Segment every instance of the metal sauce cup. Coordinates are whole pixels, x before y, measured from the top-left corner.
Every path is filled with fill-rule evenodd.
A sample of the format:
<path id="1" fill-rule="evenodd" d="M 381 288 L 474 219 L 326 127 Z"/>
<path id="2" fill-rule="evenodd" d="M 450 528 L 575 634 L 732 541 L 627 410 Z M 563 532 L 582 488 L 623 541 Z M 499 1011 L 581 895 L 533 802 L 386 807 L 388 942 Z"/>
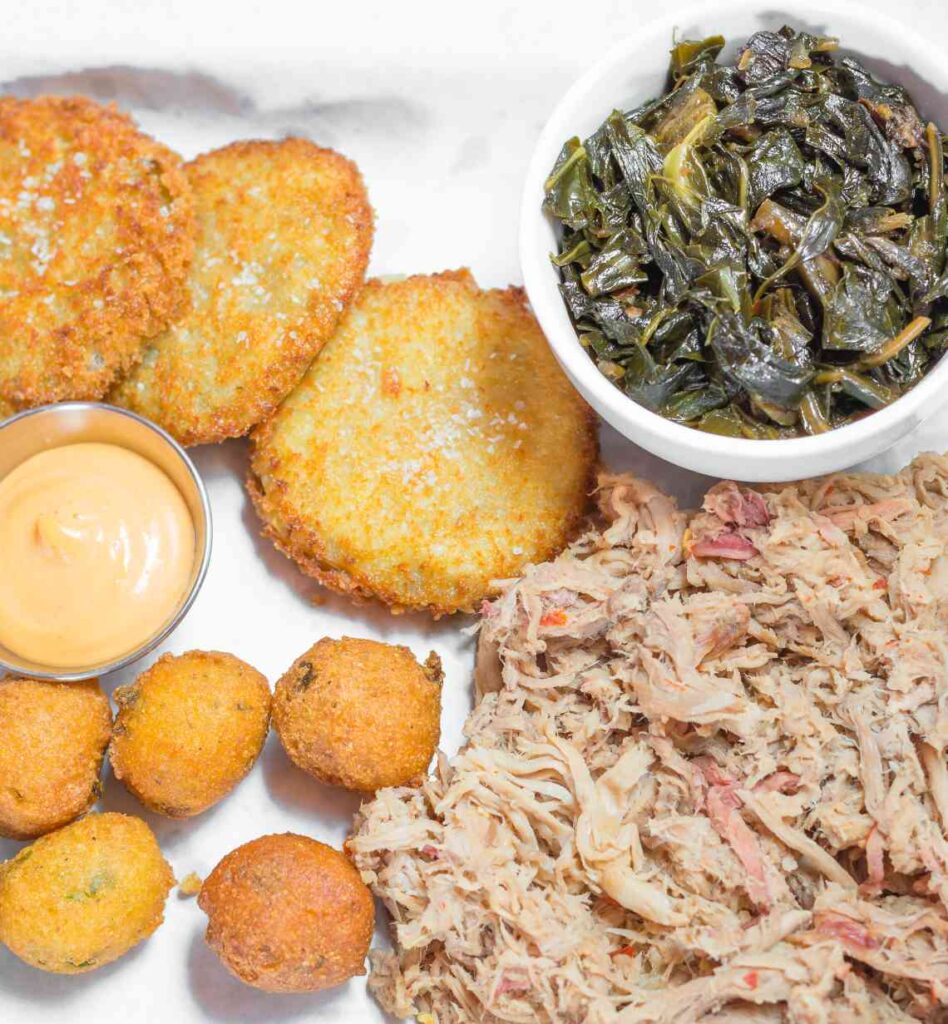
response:
<path id="1" fill-rule="evenodd" d="M 0 423 L 0 480 L 29 457 L 49 449 L 80 442 L 102 442 L 124 447 L 146 458 L 163 471 L 177 487 L 185 501 L 193 520 L 195 535 L 194 560 L 189 584 L 176 611 L 158 630 L 132 649 L 112 661 L 66 669 L 54 669 L 21 657 L 0 644 L 0 669 L 13 674 L 60 681 L 73 681 L 106 674 L 132 663 L 160 644 L 178 625 L 193 603 L 206 575 L 212 547 L 212 524 L 210 506 L 204 485 L 193 463 L 181 446 L 164 431 L 146 419 L 126 410 L 97 402 L 65 402 L 25 411 Z"/>

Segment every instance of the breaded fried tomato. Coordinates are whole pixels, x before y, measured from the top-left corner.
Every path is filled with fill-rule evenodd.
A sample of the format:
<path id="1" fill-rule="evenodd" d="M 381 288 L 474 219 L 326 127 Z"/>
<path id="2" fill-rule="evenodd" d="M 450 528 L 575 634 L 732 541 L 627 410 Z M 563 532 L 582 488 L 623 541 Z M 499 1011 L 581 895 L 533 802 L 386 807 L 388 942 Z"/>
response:
<path id="1" fill-rule="evenodd" d="M 565 545 L 585 515 L 597 453 L 594 416 L 561 372 L 520 289 L 481 291 L 467 271 L 368 283 L 319 357 L 273 417 L 254 432 L 249 490 L 268 536 L 307 573 L 336 590 L 379 598 L 395 607 L 428 609 L 437 614 L 471 609 L 492 590 L 492 581 L 518 574 L 526 563 L 546 560 Z"/>
<path id="2" fill-rule="evenodd" d="M 93 814 L 35 841 L 0 867 L 0 940 L 17 956 L 32 966 L 51 972 L 72 974 L 91 970 L 115 960 L 152 933 L 163 920 L 164 902 L 175 879 L 149 827 L 138 818 L 115 813 Z"/>
<path id="3" fill-rule="evenodd" d="M 347 302 L 364 277 L 372 239 L 372 213 L 359 170 L 343 156 L 301 138 L 240 142 L 200 156 L 185 168 L 194 192 L 199 230 L 197 248 L 189 279 L 190 308 L 183 318 L 148 344 L 143 362 L 111 393 L 110 400 L 152 418 L 187 446 L 243 435 L 274 409 L 296 383 L 336 326 Z"/>
<path id="4" fill-rule="evenodd" d="M 231 654 L 217 652 L 192 651 L 178 656 L 164 655 L 129 686 L 117 688 L 114 695 L 119 707 L 109 754 L 114 775 L 151 810 L 173 817 L 185 817 L 200 813 L 224 797 L 249 772 L 261 750 L 268 731 L 271 700 L 269 685 L 264 675 Z"/>
<path id="5" fill-rule="evenodd" d="M 14 678 L 0 681 L 0 835 L 18 839 L 33 838 L 60 827 L 87 811 L 99 796 L 101 767 L 111 728 L 110 703 L 96 681 L 66 683 Z"/>
<path id="6" fill-rule="evenodd" d="M 83 98 L 44 97 L 28 100 L 5 97 L 0 104 L 0 414 L 63 399 L 100 399 L 116 378 L 139 359 L 143 340 L 163 330 L 178 312 L 185 297 L 184 279 L 194 251 L 196 228 L 190 191 L 178 155 L 141 132 L 126 115 Z"/>
<path id="7" fill-rule="evenodd" d="M 204 882 L 197 902 L 208 917 L 206 940 L 228 970 L 245 983 L 270 992 L 303 992 L 328 988 L 365 972 L 364 963 L 374 926 L 374 908 L 371 894 L 348 859 L 335 849 L 307 837 L 292 834 L 267 835 L 240 846 L 223 858 Z"/>
<path id="8" fill-rule="evenodd" d="M 339 640 L 324 638 L 304 653 L 278 681 L 274 695 L 273 721 L 287 755 L 299 767 L 326 783 L 364 792 L 407 783 L 425 773 L 439 741 L 442 677 L 440 658 L 432 651 L 422 667 L 407 648 L 364 639 L 343 638 Z"/>

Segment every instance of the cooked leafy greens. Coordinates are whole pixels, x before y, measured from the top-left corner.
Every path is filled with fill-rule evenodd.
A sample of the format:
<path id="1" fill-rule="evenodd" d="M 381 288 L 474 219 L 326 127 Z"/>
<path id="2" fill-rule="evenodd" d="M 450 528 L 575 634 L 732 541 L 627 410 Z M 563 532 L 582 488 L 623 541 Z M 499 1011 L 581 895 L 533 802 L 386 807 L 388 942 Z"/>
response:
<path id="1" fill-rule="evenodd" d="M 665 95 L 624 113 L 615 110 L 589 139 L 567 141 L 546 183 L 545 208 L 561 226 L 559 253 L 551 257 L 561 276 L 561 292 L 580 339 L 604 374 L 636 402 L 670 419 L 707 431 L 740 437 L 775 438 L 822 433 L 890 404 L 923 377 L 948 346 L 948 195 L 945 184 L 944 137 L 937 127 L 923 122 L 904 88 L 879 82 L 855 59 L 836 57 L 837 41 L 785 28 L 753 34 L 732 65 L 717 62 L 725 41 L 720 35 L 673 46 Z"/>

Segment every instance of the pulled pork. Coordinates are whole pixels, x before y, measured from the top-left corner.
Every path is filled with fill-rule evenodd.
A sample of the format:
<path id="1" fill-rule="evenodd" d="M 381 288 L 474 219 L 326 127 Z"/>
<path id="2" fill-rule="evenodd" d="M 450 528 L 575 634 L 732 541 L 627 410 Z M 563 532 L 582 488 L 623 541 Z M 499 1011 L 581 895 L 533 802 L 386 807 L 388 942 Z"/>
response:
<path id="1" fill-rule="evenodd" d="M 628 476 L 600 480 L 598 526 L 554 561 L 530 568 L 483 609 L 478 660 L 479 701 L 466 724 L 467 744 L 419 787 L 383 790 L 362 808 L 348 848 L 362 874 L 392 913 L 395 951 L 374 953 L 371 986 L 384 1007 L 398 1017 L 428 1014 L 435 1024 L 565 1022 L 636 1024 L 838 1024 L 948 1019 L 948 645 L 948 457 L 927 455 L 896 476 L 843 475 L 758 491 L 723 482 L 710 490 L 699 513 L 683 515 L 668 496 Z"/>

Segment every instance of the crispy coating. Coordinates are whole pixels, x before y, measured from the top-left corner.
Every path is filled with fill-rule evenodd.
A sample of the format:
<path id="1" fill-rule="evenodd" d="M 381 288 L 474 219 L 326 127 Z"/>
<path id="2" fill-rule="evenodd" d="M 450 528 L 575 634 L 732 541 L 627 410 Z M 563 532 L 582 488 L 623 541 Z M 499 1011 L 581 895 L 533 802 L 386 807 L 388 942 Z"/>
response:
<path id="1" fill-rule="evenodd" d="M 102 397 L 116 378 L 139 360 L 143 340 L 162 331 L 179 311 L 185 297 L 184 280 L 194 249 L 196 227 L 190 190 L 178 156 L 137 129 L 128 116 L 81 98 L 46 97 L 26 100 L 0 98 L 0 414 L 64 399 L 96 399 Z"/>
<path id="2" fill-rule="evenodd" d="M 162 922 L 165 899 L 175 880 L 151 830 L 141 819 L 112 812 L 91 815 L 37 840 L 0 867 L 0 941 L 25 962 L 48 972 L 72 974 L 93 970 L 115 960 L 151 934 Z"/>
<path id="3" fill-rule="evenodd" d="M 439 741 L 442 679 L 441 661 L 433 651 L 422 667 L 406 647 L 345 637 L 340 640 L 324 638 L 299 657 L 277 683 L 273 709 L 274 725 L 289 757 L 297 766 L 329 784 L 367 792 L 408 783 L 426 771 Z"/>
<path id="4" fill-rule="evenodd" d="M 173 817 L 188 817 L 199 813 L 225 797 L 252 768 L 268 733 L 271 702 L 269 684 L 262 674 L 230 653 L 193 651 L 177 656 L 166 654 L 128 686 L 117 688 L 114 694 L 118 707 L 110 750 L 110 759 L 114 775 L 151 810 Z"/>
<path id="5" fill-rule="evenodd" d="M 152 418 L 187 446 L 241 436 L 273 410 L 300 379 L 307 366 L 336 327 L 344 307 L 363 280 L 372 240 L 372 212 L 358 168 L 339 154 L 294 137 L 278 142 L 240 142 L 201 156 L 186 168 L 195 196 L 199 230 L 197 249 L 189 280 L 191 308 L 185 316 L 147 346 L 143 362 L 111 393 L 110 400 Z"/>
<path id="6" fill-rule="evenodd" d="M 61 683 L 13 677 L 0 682 L 0 835 L 17 839 L 31 839 L 65 825 L 88 810 L 100 795 L 100 771 L 111 729 L 112 717 L 109 702 L 96 680 L 73 683 Z"/>
<path id="7" fill-rule="evenodd" d="M 288 833 L 262 837 L 242 845 L 224 857 L 203 883 L 197 902 L 209 918 L 205 939 L 231 973 L 248 984 L 270 992 L 306 992 L 332 987 L 354 976 L 365 974 L 364 962 L 374 927 L 374 907 L 371 894 L 346 856 L 334 849 L 307 837 Z"/>
<path id="8" fill-rule="evenodd" d="M 189 899 L 197 896 L 200 892 L 203 882 L 199 875 L 194 872 L 189 872 L 178 884 L 178 894 L 180 899 Z"/>
<path id="9" fill-rule="evenodd" d="M 518 574 L 525 563 L 546 560 L 562 548 L 581 522 L 592 486 L 597 450 L 594 416 L 559 369 L 520 289 L 481 291 L 467 270 L 386 283 L 371 281 L 348 312 L 335 336 L 273 417 L 256 429 L 248 488 L 269 537 L 308 574 L 339 591 L 377 597 L 397 608 L 427 608 L 436 614 L 470 609 L 493 589 L 492 580 Z"/>

